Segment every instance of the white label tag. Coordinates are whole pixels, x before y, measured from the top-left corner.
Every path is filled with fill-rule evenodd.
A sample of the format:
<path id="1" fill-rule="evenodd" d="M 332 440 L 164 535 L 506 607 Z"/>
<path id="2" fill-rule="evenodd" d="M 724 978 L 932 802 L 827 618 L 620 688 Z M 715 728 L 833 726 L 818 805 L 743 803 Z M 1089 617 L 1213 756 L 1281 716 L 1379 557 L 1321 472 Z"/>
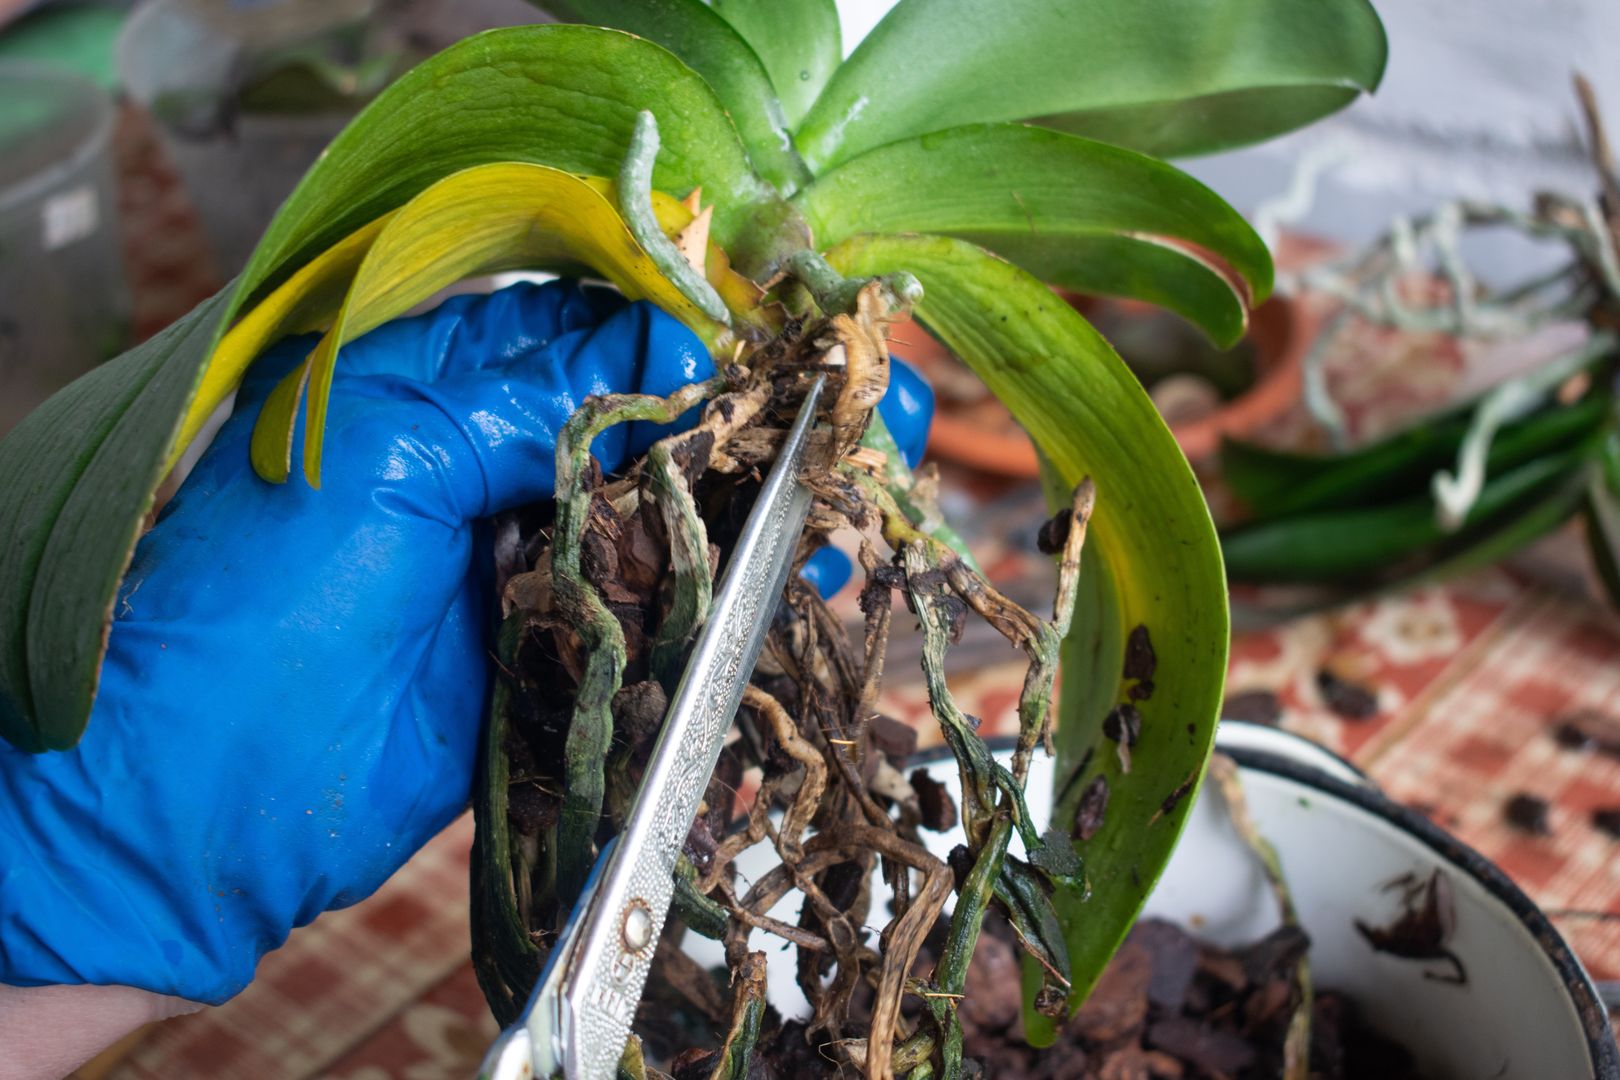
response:
<path id="1" fill-rule="evenodd" d="M 48 198 L 42 209 L 43 243 L 46 252 L 53 251 L 93 234 L 99 225 L 99 207 L 94 187 L 82 185 Z"/>

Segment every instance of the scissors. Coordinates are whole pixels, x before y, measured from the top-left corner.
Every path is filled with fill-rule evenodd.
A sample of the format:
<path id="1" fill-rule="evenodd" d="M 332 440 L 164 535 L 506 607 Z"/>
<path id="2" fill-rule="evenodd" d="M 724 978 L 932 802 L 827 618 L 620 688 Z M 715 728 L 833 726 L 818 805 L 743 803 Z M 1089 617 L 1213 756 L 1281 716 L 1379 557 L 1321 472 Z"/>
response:
<path id="1" fill-rule="evenodd" d="M 480 1069 L 479 1080 L 548 1080 L 559 1075 L 569 1080 L 611 1080 L 616 1074 L 671 900 L 675 865 L 762 647 L 808 515 L 812 495 L 799 479 L 825 374 L 813 381 L 781 450 L 748 517 L 673 698 L 624 830 L 602 850 L 521 1016 L 491 1046 Z"/>

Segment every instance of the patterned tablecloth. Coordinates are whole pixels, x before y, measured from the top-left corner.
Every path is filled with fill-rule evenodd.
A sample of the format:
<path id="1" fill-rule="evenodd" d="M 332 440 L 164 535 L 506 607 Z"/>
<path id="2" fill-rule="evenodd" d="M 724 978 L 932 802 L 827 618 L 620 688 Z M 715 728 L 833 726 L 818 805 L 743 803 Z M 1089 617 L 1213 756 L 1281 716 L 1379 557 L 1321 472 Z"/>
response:
<path id="1" fill-rule="evenodd" d="M 1574 713 L 1620 727 L 1620 622 L 1565 573 L 1556 583 L 1543 569 L 1576 565 L 1564 536 L 1545 558 L 1235 637 L 1229 691 L 1266 690 L 1279 696 L 1282 726 L 1321 741 L 1360 764 L 1393 798 L 1421 809 L 1502 866 L 1553 916 L 1595 976 L 1620 978 L 1620 923 L 1592 915 L 1620 915 L 1620 841 L 1593 824 L 1594 811 L 1620 807 L 1620 760 L 1595 750 L 1566 749 L 1553 734 Z M 467 960 L 466 865 L 472 823 L 464 817 L 438 837 L 376 895 L 353 908 L 324 916 L 263 962 L 257 981 L 232 1003 L 151 1028 L 85 1075 L 172 1080 L 331 1076 L 354 1080 L 468 1078 L 494 1031 Z M 150 329 L 186 309 L 211 287 L 206 265 L 174 256 L 174 239 L 196 231 L 172 200 L 172 180 L 126 189 L 126 218 L 156 222 L 165 244 L 131 240 L 142 313 Z M 1011 729 L 1022 665 L 1004 646 L 969 640 L 961 651 L 953 686 L 962 704 L 993 732 Z M 1021 546 L 1040 511 L 1028 494 L 1006 497 L 1008 511 L 970 515 L 1003 526 L 1002 534 L 975 541 L 983 561 L 1020 599 L 1039 600 L 1050 570 Z M 897 640 L 884 709 L 930 730 L 926 701 Z M 1366 719 L 1347 719 L 1330 709 L 1317 683 L 1322 669 L 1376 691 L 1376 710 Z M 1506 823 L 1503 805 L 1523 792 L 1548 800 L 1550 833 L 1536 836 Z M 136 125 L 125 149 L 132 161 L 164 179 Z M 130 200 L 147 200 L 148 214 L 131 214 Z"/>
<path id="2" fill-rule="evenodd" d="M 1514 569 L 1494 569 L 1451 584 L 1355 606 L 1235 638 L 1229 682 L 1232 693 L 1261 688 L 1279 695 L 1283 726 L 1324 742 L 1366 769 L 1393 798 L 1422 810 L 1503 867 L 1544 909 L 1620 915 L 1620 841 L 1593 825 L 1592 811 L 1620 806 L 1620 761 L 1597 750 L 1566 749 L 1554 735 L 1561 721 L 1578 712 L 1620 723 L 1620 621 L 1594 603 L 1547 586 Z M 465 1078 L 495 1032 L 467 962 L 466 855 L 472 828 L 465 818 L 440 835 L 377 895 L 351 909 L 327 914 L 264 961 L 258 981 L 228 1005 L 155 1027 L 108 1075 L 129 1079 L 332 1077 L 354 1080 Z M 988 731 L 1011 731 L 1022 664 L 1010 657 L 961 670 L 953 684 L 964 709 L 983 717 Z M 1554 918 L 1595 976 L 1620 978 L 1620 922 L 1570 914 Z M 1316 677 L 1323 668 L 1377 690 L 1377 712 L 1364 720 L 1343 719 L 1325 703 Z M 1502 807 L 1523 792 L 1549 801 L 1551 834 L 1538 837 L 1506 823 Z M 883 708 L 928 730 L 927 707 L 919 684 L 910 680 L 889 686 Z"/>

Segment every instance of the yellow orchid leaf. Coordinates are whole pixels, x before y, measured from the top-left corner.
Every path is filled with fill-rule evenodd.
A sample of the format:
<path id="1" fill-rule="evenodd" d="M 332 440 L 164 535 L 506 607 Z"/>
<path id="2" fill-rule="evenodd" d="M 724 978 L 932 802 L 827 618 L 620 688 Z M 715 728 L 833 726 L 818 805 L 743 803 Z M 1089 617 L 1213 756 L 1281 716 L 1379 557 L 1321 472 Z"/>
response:
<path id="1" fill-rule="evenodd" d="M 290 373 L 265 404 L 255 429 L 251 453 L 255 468 L 267 481 L 284 482 L 290 472 L 291 442 L 299 399 L 298 384 L 307 382 L 308 411 L 304 447 L 304 473 L 311 486 L 319 487 L 323 428 L 336 358 L 342 345 L 393 318 L 447 286 L 470 276 L 523 268 L 583 265 L 605 278 L 631 299 L 648 299 L 686 324 L 712 349 L 724 347 L 728 329 L 708 318 L 664 277 L 634 239 L 599 180 L 527 163 L 494 163 L 456 172 L 426 189 L 389 217 L 365 254 L 331 326 L 303 367 Z"/>
<path id="2" fill-rule="evenodd" d="M 266 346 L 285 336 L 313 331 L 329 324 L 341 304 L 346 291 L 365 254 L 393 215 L 389 213 L 357 230 L 299 270 L 259 304 L 222 337 L 202 375 L 198 389 L 182 421 L 181 430 L 164 469 L 171 469 L 218 406 L 239 386 L 249 365 Z"/>

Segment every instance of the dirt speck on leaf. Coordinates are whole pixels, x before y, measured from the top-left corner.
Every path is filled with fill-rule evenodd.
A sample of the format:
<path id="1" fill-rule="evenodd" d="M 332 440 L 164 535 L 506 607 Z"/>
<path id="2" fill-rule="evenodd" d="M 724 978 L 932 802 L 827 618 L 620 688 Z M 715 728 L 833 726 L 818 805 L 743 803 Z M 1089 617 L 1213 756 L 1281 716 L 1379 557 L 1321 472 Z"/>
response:
<path id="1" fill-rule="evenodd" d="M 1139 623 L 1129 634 L 1126 642 L 1123 674 L 1126 679 L 1149 680 L 1153 679 L 1156 669 L 1156 654 L 1151 642 L 1149 632 L 1145 625 Z"/>
<path id="2" fill-rule="evenodd" d="M 1129 747 L 1135 745 L 1140 737 L 1142 721 L 1140 713 L 1133 704 L 1125 703 L 1117 706 L 1108 713 L 1104 720 L 1103 729 L 1104 735 L 1111 740 Z"/>
<path id="3" fill-rule="evenodd" d="M 1073 835 L 1081 841 L 1088 841 L 1100 830 L 1103 825 L 1110 794 L 1107 778 L 1099 774 L 1086 787 L 1081 797 L 1076 813 Z"/>

